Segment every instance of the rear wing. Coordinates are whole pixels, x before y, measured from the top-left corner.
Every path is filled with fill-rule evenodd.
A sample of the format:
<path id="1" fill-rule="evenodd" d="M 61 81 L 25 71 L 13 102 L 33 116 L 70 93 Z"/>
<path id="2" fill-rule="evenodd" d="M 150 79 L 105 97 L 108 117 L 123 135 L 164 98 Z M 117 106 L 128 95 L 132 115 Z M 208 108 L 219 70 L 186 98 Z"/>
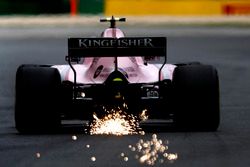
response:
<path id="1" fill-rule="evenodd" d="M 134 56 L 147 57 L 166 57 L 166 49 L 167 41 L 166 37 L 134 37 L 130 38 L 68 38 L 68 57 L 72 60 L 79 58 L 88 57 L 130 57 Z"/>
<path id="2" fill-rule="evenodd" d="M 118 70 L 118 64 L 117 57 L 130 57 L 135 56 L 144 57 L 149 59 L 153 57 L 164 57 L 164 62 L 162 66 L 159 70 L 159 80 L 160 82 L 161 71 L 166 63 L 167 59 L 167 53 L 166 49 L 167 43 L 167 37 L 132 37 L 130 38 L 68 38 L 68 56 L 66 56 L 66 60 L 69 64 L 74 73 L 74 100 L 76 97 L 76 72 L 71 62 L 78 62 L 80 58 L 87 57 L 115 57 L 114 66 L 115 64 L 115 70 Z"/>

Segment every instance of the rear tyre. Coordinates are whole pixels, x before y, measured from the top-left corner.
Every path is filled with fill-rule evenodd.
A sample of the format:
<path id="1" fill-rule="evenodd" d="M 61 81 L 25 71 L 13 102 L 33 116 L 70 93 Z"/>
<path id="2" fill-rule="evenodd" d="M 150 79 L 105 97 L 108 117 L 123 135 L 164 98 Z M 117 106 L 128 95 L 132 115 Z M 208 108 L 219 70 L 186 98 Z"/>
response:
<path id="1" fill-rule="evenodd" d="M 209 65 L 192 65 L 180 66 L 175 69 L 173 76 L 174 99 L 175 119 L 176 124 L 177 128 L 182 130 L 195 131 L 214 131 L 218 129 L 220 118 L 219 93 L 219 83 L 217 71 L 215 68 Z"/>
<path id="2" fill-rule="evenodd" d="M 59 97 L 61 80 L 60 75 L 57 69 L 49 67 L 30 65 L 23 65 L 18 68 L 16 75 L 16 85 L 15 108 L 15 121 L 16 129 L 21 133 L 38 133 L 45 132 L 43 133 L 51 132 L 57 130 L 60 126 L 60 114 L 59 105 L 60 101 Z"/>

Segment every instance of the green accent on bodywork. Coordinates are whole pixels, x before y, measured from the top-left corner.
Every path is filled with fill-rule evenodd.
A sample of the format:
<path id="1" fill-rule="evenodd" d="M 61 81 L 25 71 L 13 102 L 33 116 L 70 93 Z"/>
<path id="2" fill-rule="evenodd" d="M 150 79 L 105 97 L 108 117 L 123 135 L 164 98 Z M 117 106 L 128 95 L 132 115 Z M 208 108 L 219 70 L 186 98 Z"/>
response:
<path id="1" fill-rule="evenodd" d="M 114 78 L 113 81 L 124 81 L 120 78 Z"/>

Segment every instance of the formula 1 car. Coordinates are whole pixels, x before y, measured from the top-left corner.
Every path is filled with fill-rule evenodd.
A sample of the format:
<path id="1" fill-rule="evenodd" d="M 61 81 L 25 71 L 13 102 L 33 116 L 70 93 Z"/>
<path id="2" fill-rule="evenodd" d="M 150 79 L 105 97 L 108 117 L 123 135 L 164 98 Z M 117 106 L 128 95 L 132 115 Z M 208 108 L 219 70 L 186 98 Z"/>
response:
<path id="1" fill-rule="evenodd" d="M 125 22 L 125 18 L 113 18 L 100 19 L 101 22 L 109 22 L 111 26 L 103 31 L 100 38 L 68 38 L 68 54 L 66 57 L 67 64 L 63 65 L 22 65 L 17 69 L 16 78 L 15 117 L 16 129 L 20 132 L 45 132 L 55 130 L 62 126 L 62 120 L 91 120 L 98 107 L 104 105 L 112 105 L 127 102 L 129 112 L 136 114 L 146 108 L 150 119 L 161 120 L 170 120 L 173 127 L 179 130 L 197 131 L 214 131 L 218 129 L 220 118 L 219 89 L 219 83 L 217 71 L 213 66 L 200 63 L 167 64 L 167 37 L 125 37 L 124 33 L 116 26 L 116 22 Z M 147 61 L 156 57 L 160 57 L 164 62 L 160 64 L 150 63 Z"/>

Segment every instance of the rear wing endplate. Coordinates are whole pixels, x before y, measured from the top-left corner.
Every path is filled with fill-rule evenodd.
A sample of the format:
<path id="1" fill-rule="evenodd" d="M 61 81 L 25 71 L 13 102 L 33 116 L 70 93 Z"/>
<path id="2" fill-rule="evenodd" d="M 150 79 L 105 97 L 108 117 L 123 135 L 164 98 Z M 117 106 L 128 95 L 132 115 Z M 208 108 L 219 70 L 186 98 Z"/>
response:
<path id="1" fill-rule="evenodd" d="M 134 37 L 130 38 L 68 38 L 68 57 L 72 59 L 87 57 L 130 57 L 135 56 L 148 57 L 146 56 L 162 57 L 166 56 L 166 47 L 167 41 L 166 37 Z"/>

